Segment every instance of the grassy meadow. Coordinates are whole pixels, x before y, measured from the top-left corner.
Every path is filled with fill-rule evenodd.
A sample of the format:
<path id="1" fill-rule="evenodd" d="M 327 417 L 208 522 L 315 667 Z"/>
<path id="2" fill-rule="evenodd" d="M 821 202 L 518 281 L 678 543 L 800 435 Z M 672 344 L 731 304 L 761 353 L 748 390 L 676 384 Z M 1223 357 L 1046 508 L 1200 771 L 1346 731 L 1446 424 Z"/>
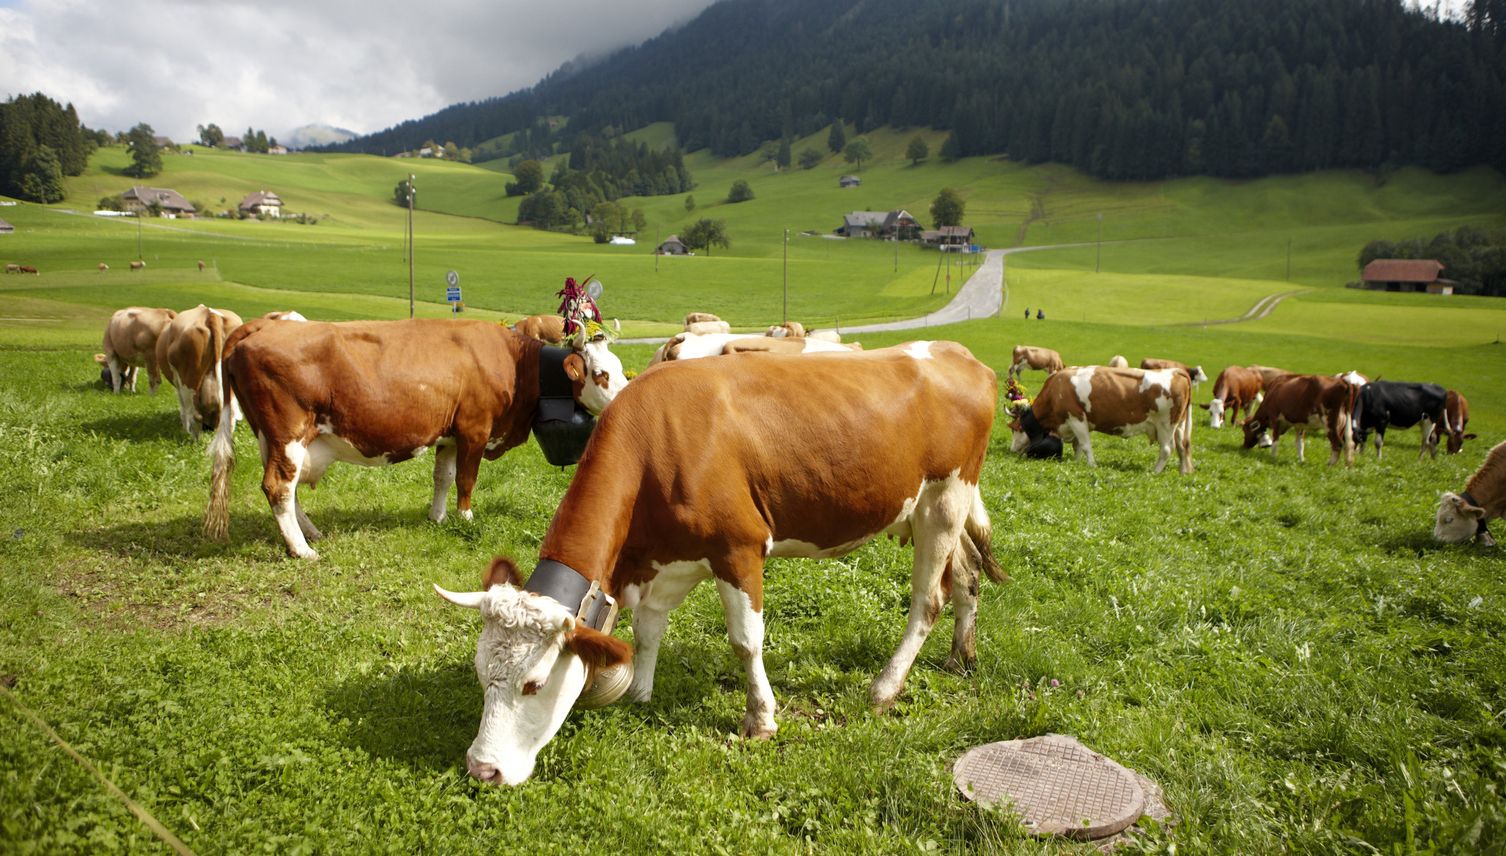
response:
<path id="1" fill-rule="evenodd" d="M 1237 183 L 1200 180 L 1104 186 L 1063 169 L 980 159 L 909 166 L 899 132 L 869 135 L 877 155 L 858 190 L 838 191 L 839 157 L 808 171 L 692 155 L 697 211 L 686 214 L 683 197 L 639 200 L 656 235 L 703 215 L 727 219 L 734 246 L 709 256 L 654 261 L 647 250 L 510 227 L 502 174 L 480 166 L 331 155 L 261 157 L 194 150 L 150 182 L 215 204 L 267 186 L 320 223 L 128 221 L 83 216 L 100 196 L 129 187 L 119 150 L 104 150 L 61 205 L 0 207 L 17 232 L 0 238 L 0 260 L 38 265 L 40 277 L 0 277 L 0 664 L 0 851 L 50 853 L 161 850 L 151 832 L 20 713 L 22 703 L 195 851 L 1089 853 L 1087 845 L 1032 840 L 1007 816 L 960 800 L 949 766 L 969 746 L 1060 731 L 1158 781 L 1177 823 L 1145 829 L 1136 847 L 1153 853 L 1500 852 L 1506 847 L 1506 583 L 1499 551 L 1435 544 L 1429 535 L 1438 492 L 1459 487 L 1506 430 L 1506 306 L 1497 300 L 1376 294 L 1343 289 L 1365 240 L 1428 234 L 1463 223 L 1506 226 L 1500 175 L 1328 174 Z M 383 469 L 336 467 L 303 500 L 326 536 L 317 564 L 287 560 L 261 493 L 254 438 L 239 431 L 229 545 L 207 544 L 198 534 L 208 483 L 204 446 L 181 435 L 172 391 L 109 396 L 90 360 L 108 312 L 123 305 L 224 305 L 248 315 L 290 307 L 320 319 L 403 317 L 408 310 L 401 213 L 390 201 L 393 184 L 416 171 L 418 315 L 442 316 L 443 271 L 460 271 L 470 316 L 502 319 L 549 310 L 563 276 L 598 272 L 607 285 L 602 308 L 636 334 L 669 331 L 683 311 L 705 308 L 748 327 L 779 320 L 784 229 L 830 231 L 846 210 L 904 206 L 921 217 L 940 185 L 963 188 L 971 220 L 988 246 L 1087 245 L 1008 256 L 1003 316 L 924 332 L 963 342 L 1002 376 L 1015 343 L 1050 345 L 1074 363 L 1168 355 L 1217 370 L 1235 362 L 1440 382 L 1469 396 L 1477 439 L 1460 455 L 1418 461 L 1416 430 L 1391 433 L 1386 458 L 1330 470 L 1321 439 L 1299 465 L 1289 438 L 1277 457 L 1240 450 L 1236 431 L 1194 430 L 1195 474 L 1151 476 L 1148 444 L 1095 436 L 1099 467 L 1015 458 L 1000 417 L 982 479 L 997 553 L 1013 580 L 981 591 L 977 670 L 945 673 L 951 619 L 944 613 L 893 712 L 868 711 L 866 688 L 898 643 L 908 602 L 909 549 L 879 540 L 840 560 L 769 562 L 766 659 L 781 732 L 767 744 L 738 741 L 745 682 L 711 586 L 697 589 L 670 622 L 652 702 L 573 714 L 521 789 L 477 786 L 463 770 L 482 704 L 472 665 L 478 620 L 434 597 L 429 583 L 467 590 L 496 553 L 529 565 L 572 472 L 549 467 L 533 442 L 482 468 L 474 522 L 426 522 L 432 475 L 425 460 Z M 791 317 L 822 324 L 916 315 L 944 304 L 935 255 L 878 243 L 790 238 Z M 1291 293 L 1266 319 L 1227 324 L 1267 295 Z M 758 198 L 736 206 L 718 202 L 734 178 L 748 178 Z M 622 345 L 625 364 L 641 369 L 652 347 Z M 921 336 L 863 335 L 870 349 Z M 147 270 L 130 273 L 139 235 Z M 1046 322 L 1022 319 L 1025 305 L 1046 309 Z"/>

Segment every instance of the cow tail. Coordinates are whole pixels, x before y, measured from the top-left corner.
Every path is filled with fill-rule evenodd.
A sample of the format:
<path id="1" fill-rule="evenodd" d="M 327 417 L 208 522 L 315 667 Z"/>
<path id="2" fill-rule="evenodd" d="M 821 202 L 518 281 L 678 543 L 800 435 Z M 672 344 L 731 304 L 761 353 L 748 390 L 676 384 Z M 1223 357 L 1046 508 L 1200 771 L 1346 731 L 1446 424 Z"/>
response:
<path id="1" fill-rule="evenodd" d="M 208 447 L 207 454 L 211 461 L 211 472 L 210 495 L 203 525 L 204 537 L 216 541 L 228 541 L 230 489 L 230 480 L 234 467 L 234 418 L 231 409 L 234 398 L 223 369 L 223 336 L 217 341 L 215 370 L 220 383 L 221 413 L 217 429 Z"/>
<path id="2" fill-rule="evenodd" d="M 965 543 L 960 544 L 958 552 L 964 561 L 975 566 L 973 575 L 976 579 L 976 571 L 981 570 L 994 582 L 1002 583 L 1008 581 L 1008 576 L 994 556 L 991 540 L 991 521 L 982 500 L 981 492 L 975 485 L 972 505 L 964 524 Z"/>

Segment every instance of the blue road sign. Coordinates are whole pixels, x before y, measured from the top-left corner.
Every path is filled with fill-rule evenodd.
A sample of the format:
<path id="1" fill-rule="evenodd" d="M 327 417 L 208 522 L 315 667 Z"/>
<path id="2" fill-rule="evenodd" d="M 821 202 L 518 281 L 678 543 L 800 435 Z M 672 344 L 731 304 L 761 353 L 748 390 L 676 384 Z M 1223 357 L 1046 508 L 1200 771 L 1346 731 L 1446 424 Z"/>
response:
<path id="1" fill-rule="evenodd" d="M 457 286 L 447 287 L 447 302 L 456 303 L 462 301 L 461 292 L 461 288 Z"/>

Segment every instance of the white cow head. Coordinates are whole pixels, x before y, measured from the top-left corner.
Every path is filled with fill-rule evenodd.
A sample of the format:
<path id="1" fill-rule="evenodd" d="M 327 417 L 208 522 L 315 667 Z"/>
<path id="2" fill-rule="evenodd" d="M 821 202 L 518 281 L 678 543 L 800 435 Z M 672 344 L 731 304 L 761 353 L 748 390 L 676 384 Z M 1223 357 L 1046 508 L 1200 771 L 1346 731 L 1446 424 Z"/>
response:
<path id="1" fill-rule="evenodd" d="M 1462 497 L 1451 492 L 1444 492 L 1441 497 L 1435 523 L 1434 536 L 1436 540 L 1448 543 L 1462 543 L 1474 537 L 1486 512 L 1484 508 L 1470 503 Z"/>
<path id="2" fill-rule="evenodd" d="M 1225 404 L 1223 400 L 1215 397 L 1207 406 L 1210 416 L 1210 427 L 1216 429 L 1223 428 Z"/>
<path id="3" fill-rule="evenodd" d="M 632 651 L 625 642 L 577 623 L 574 612 L 551 598 L 522 591 L 516 568 L 510 559 L 495 558 L 483 581 L 484 591 L 455 594 L 435 585 L 437 594 L 454 604 L 479 610 L 484 621 L 475 656 L 475 668 L 485 696 L 479 731 L 466 756 L 468 773 L 483 782 L 516 786 L 531 777 L 538 753 L 558 731 L 586 684 L 590 671 L 628 662 Z"/>
<path id="4" fill-rule="evenodd" d="M 627 378 L 619 358 L 610 351 L 605 335 L 600 334 L 588 339 L 584 329 L 579 329 L 570 341 L 570 346 L 575 353 L 565 359 L 564 367 L 575 388 L 577 400 L 594 416 L 599 416 L 604 409 L 627 384 Z"/>

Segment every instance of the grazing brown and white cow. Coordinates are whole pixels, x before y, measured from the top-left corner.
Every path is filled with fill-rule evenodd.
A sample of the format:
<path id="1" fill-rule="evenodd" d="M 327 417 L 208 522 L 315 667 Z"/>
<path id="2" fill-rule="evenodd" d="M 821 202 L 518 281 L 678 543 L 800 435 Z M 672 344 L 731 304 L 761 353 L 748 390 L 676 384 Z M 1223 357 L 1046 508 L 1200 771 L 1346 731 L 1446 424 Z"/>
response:
<path id="1" fill-rule="evenodd" d="M 1144 433 L 1161 451 L 1152 471 L 1161 473 L 1174 447 L 1180 457 L 1179 470 L 1185 474 L 1193 470 L 1191 454 L 1190 384 L 1185 373 L 1170 369 L 1152 370 L 1094 366 L 1068 368 L 1051 374 L 1027 409 L 1022 409 L 1010 424 L 1013 434 L 1012 449 L 1021 453 L 1053 433 L 1073 444 L 1075 457 L 1086 457 L 1089 466 L 1096 466 L 1090 435 L 1092 431 L 1126 437 Z"/>
<path id="2" fill-rule="evenodd" d="M 521 319 L 513 325 L 513 330 L 521 334 L 549 344 L 558 344 L 564 341 L 566 337 L 565 328 L 565 319 L 558 315 L 537 315 Z"/>
<path id="3" fill-rule="evenodd" d="M 1212 400 L 1207 404 L 1199 405 L 1210 413 L 1210 427 L 1217 429 L 1223 427 L 1227 413 L 1229 418 L 1242 411 L 1245 418 L 1249 417 L 1251 409 L 1259 403 L 1262 397 L 1261 374 L 1251 369 L 1235 365 L 1226 367 L 1219 375 L 1215 383 Z"/>
<path id="4" fill-rule="evenodd" d="M 697 334 L 688 332 L 678 334 L 671 338 L 652 355 L 649 362 L 650 366 L 663 362 L 695 359 L 742 351 L 777 351 L 783 353 L 812 353 L 860 350 L 862 346 L 846 345 L 813 338 L 791 339 L 776 339 L 758 334 Z"/>
<path id="5" fill-rule="evenodd" d="M 98 271 L 102 273 L 109 271 L 109 265 L 102 262 L 98 264 Z"/>
<path id="6" fill-rule="evenodd" d="M 1340 377 L 1324 375 L 1289 375 L 1277 378 L 1266 392 L 1265 397 L 1253 416 L 1244 422 L 1244 449 L 1269 445 L 1274 461 L 1280 436 L 1290 427 L 1295 433 L 1298 461 L 1305 461 L 1305 436 L 1308 429 L 1325 429 L 1332 452 L 1329 465 L 1336 463 L 1342 453 L 1346 466 L 1353 465 L 1355 449 L 1351 424 L 1357 387 Z"/>
<path id="7" fill-rule="evenodd" d="M 432 521 L 443 521 L 451 484 L 458 485 L 457 508 L 463 519 L 472 519 L 471 497 L 482 458 L 493 459 L 526 441 L 540 402 L 542 343 L 490 322 L 427 319 L 385 322 L 314 323 L 255 319 L 232 334 L 225 350 L 223 372 L 226 395 L 233 393 L 260 444 L 264 468 L 263 487 L 290 555 L 317 559 L 307 540 L 321 537 L 296 498 L 298 484 L 315 485 L 334 460 L 376 466 L 405 461 L 436 446 Z M 603 338 L 587 341 L 583 332 L 571 341 L 572 352 L 562 363 L 578 403 L 597 416 L 627 383 L 620 363 Z M 222 420 L 209 449 L 214 469 L 204 531 L 211 539 L 224 540 L 228 531 L 228 475 L 234 464 L 231 420 Z"/>
<path id="8" fill-rule="evenodd" d="M 1469 401 L 1460 393 L 1454 390 L 1447 390 L 1445 421 L 1434 426 L 1434 431 L 1446 444 L 1446 453 L 1455 454 L 1461 452 L 1464 441 L 1477 438 L 1475 433 L 1466 433 L 1469 417 Z M 1435 439 L 1435 445 L 1441 440 Z"/>
<path id="9" fill-rule="evenodd" d="M 485 694 L 480 728 L 466 755 L 469 774 L 488 783 L 516 785 L 530 777 L 538 754 L 598 672 L 629 659 L 626 645 L 603 635 L 596 591 L 633 610 L 635 652 L 628 698 L 646 702 L 652 695 L 659 647 L 671 612 L 701 581 L 714 580 L 723 606 L 730 642 L 746 668 L 747 703 L 740 733 L 758 739 L 774 735 L 776 704 L 764 666 L 764 565 L 769 556 L 828 557 L 843 556 L 881 533 L 915 543 L 908 624 L 897 649 L 872 686 L 869 700 L 881 709 L 895 701 L 918 652 L 949 597 L 956 613 L 949 668 L 973 665 L 979 574 L 1005 579 L 990 549 L 990 524 L 978 483 L 995 413 L 995 373 L 954 342 L 914 342 L 873 352 L 800 356 L 757 354 L 653 368 L 639 376 L 603 415 L 539 550 L 539 564 L 521 588 L 509 560 L 492 564 L 480 591 L 458 594 L 435 588 L 452 603 L 479 609 L 484 622 L 474 663 Z"/>
<path id="10" fill-rule="evenodd" d="M 110 371 L 112 390 L 118 394 L 124 385 L 134 392 L 137 367 L 146 367 L 149 377 L 149 388 L 154 394 L 161 380 L 161 367 L 157 358 L 156 346 L 158 338 L 176 316 L 176 312 L 170 309 L 143 307 L 129 307 L 114 312 L 103 336 L 104 358 L 102 362 Z"/>
<path id="11" fill-rule="evenodd" d="M 1127 368 L 1129 365 L 1127 359 L 1122 355 L 1116 354 L 1108 361 L 1107 366 L 1115 368 Z"/>
<path id="12" fill-rule="evenodd" d="M 39 271 L 35 266 L 25 265 L 21 265 L 19 268 L 19 273 L 24 274 L 28 274 L 39 275 Z"/>
<path id="13" fill-rule="evenodd" d="M 1459 493 L 1446 492 L 1442 494 L 1435 522 L 1434 538 L 1448 543 L 1462 543 L 1478 536 L 1483 546 L 1495 546 L 1495 542 L 1487 528 L 1487 521 L 1506 515 L 1506 441 L 1491 449 L 1481 466 L 1469 479 L 1463 492 Z"/>
<path id="14" fill-rule="evenodd" d="M 1064 364 L 1058 352 L 1049 348 L 1021 345 L 1013 349 L 1011 364 L 1008 376 L 1013 377 L 1018 376 L 1026 367 L 1051 373 L 1062 370 Z"/>
<path id="15" fill-rule="evenodd" d="M 131 271 L 143 270 L 146 266 L 144 260 L 129 261 L 129 267 Z"/>
<path id="16" fill-rule="evenodd" d="M 230 334 L 244 323 L 239 315 L 229 310 L 211 308 L 200 304 L 177 315 L 158 338 L 156 345 L 156 362 L 177 391 L 181 421 L 186 432 L 197 438 L 201 430 L 214 431 L 222 417 L 222 382 L 221 363 L 226 342 Z M 233 399 L 230 405 L 229 420 L 237 419 Z"/>
<path id="17" fill-rule="evenodd" d="M 21 271 L 21 265 L 14 263 L 5 263 L 4 272 L 8 274 L 14 273 L 19 274 Z"/>
<path id="18" fill-rule="evenodd" d="M 1141 361 L 1140 368 L 1147 370 L 1177 369 L 1186 373 L 1194 387 L 1207 380 L 1207 376 L 1201 366 L 1191 366 L 1176 360 L 1153 358 L 1146 358 Z"/>

